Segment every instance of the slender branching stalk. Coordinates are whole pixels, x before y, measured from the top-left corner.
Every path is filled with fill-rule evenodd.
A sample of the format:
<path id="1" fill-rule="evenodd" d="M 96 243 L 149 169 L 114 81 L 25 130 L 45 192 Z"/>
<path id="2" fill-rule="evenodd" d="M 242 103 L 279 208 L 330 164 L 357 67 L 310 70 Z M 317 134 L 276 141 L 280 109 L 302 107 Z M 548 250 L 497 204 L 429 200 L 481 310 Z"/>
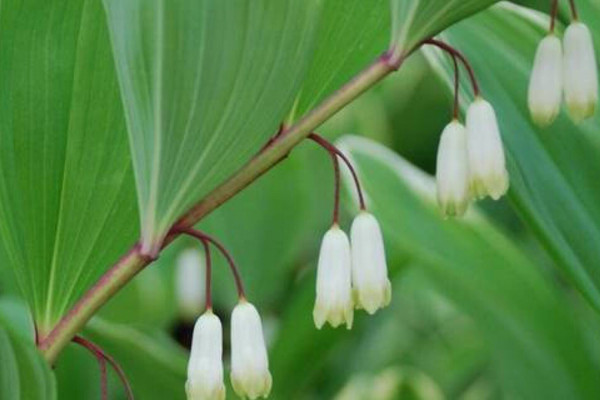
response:
<path id="1" fill-rule="evenodd" d="M 174 225 L 180 230 L 171 230 L 162 243 L 161 250 L 181 234 L 181 228 L 189 228 L 256 180 L 286 157 L 291 150 L 322 124 L 348 104 L 385 77 L 399 68 L 405 57 L 397 58 L 391 56 L 392 52 L 386 52 L 374 62 L 294 124 L 282 130 L 274 140 L 229 179 L 213 191 L 181 217 Z M 96 312 L 104 304 L 139 272 L 155 259 L 141 254 L 140 245 L 136 243 L 123 257 L 104 274 L 62 318 L 46 337 L 40 338 L 39 348 L 48 362 L 53 364 L 62 350 Z"/>

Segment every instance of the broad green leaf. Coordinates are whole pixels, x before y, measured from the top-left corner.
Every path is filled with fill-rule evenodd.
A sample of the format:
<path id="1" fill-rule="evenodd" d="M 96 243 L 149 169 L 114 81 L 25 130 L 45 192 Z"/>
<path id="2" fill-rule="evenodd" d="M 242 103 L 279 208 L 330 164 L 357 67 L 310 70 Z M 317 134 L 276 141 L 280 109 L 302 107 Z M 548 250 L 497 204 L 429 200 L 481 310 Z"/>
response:
<path id="1" fill-rule="evenodd" d="M 309 60 L 320 9 L 320 2 L 316 0 L 259 1 L 249 2 L 244 0 L 226 1 L 105 0 L 113 47 L 128 127 L 138 195 L 144 250 L 154 251 L 171 225 L 184 212 L 249 160 L 276 131 L 291 107 Z"/>
<path id="2" fill-rule="evenodd" d="M 38 352 L 32 341 L 26 341 L 17 333 L 13 333 L 1 314 L 0 319 L 0 398 L 4 400 L 51 400 L 56 399 L 56 388 L 54 376 L 49 366 Z"/>
<path id="3" fill-rule="evenodd" d="M 488 7 L 499 0 L 391 0 L 392 24 L 391 48 L 397 56 L 412 52 L 415 47 L 423 40 L 432 37 L 454 23 Z"/>
<path id="4" fill-rule="evenodd" d="M 0 200 L 0 263 L 12 271 L 21 290 L 29 303 L 40 333 L 45 333 L 94 280 L 134 242 L 138 225 L 135 210 L 135 197 L 124 121 L 103 10 L 99 0 L 77 0 L 66 2 L 58 0 L 5 0 L 0 9 Z"/>
<path id="5" fill-rule="evenodd" d="M 490 344 L 494 366 L 508 397 L 556 399 L 577 398 L 597 398 L 600 394 L 595 373 L 598 367 L 575 317 L 567 308 L 567 298 L 559 293 L 553 283 L 546 280 L 527 257 L 499 231 L 474 211 L 463 220 L 442 220 L 435 201 L 435 188 L 433 179 L 384 147 L 364 139 L 349 137 L 340 143 L 341 148 L 350 153 L 363 179 L 371 210 L 378 216 L 388 242 L 393 246 L 397 246 L 410 255 L 440 292 L 473 318 Z"/>
<path id="6" fill-rule="evenodd" d="M 504 142 L 507 149 L 508 167 L 511 179 L 510 200 L 568 278 L 596 309 L 600 309 L 600 270 L 597 265 L 600 255 L 600 208 L 600 188 L 598 184 L 597 161 L 600 154 L 599 115 L 579 125 L 572 123 L 565 110 L 554 124 L 543 130 L 531 123 L 527 106 L 528 81 L 537 45 L 547 31 L 548 19 L 542 14 L 505 3 L 454 27 L 444 34 L 444 38 L 465 53 L 474 67 L 485 97 L 493 104 L 497 112 Z M 428 52 L 432 61 L 449 83 L 451 72 L 440 53 Z M 582 20 L 591 20 L 600 7 L 600 1 L 594 0 L 581 15 Z M 600 24 L 594 23 L 596 50 L 600 49 Z M 463 105 L 467 105 L 467 99 L 463 95 Z M 463 80 L 463 87 L 469 84 Z"/>

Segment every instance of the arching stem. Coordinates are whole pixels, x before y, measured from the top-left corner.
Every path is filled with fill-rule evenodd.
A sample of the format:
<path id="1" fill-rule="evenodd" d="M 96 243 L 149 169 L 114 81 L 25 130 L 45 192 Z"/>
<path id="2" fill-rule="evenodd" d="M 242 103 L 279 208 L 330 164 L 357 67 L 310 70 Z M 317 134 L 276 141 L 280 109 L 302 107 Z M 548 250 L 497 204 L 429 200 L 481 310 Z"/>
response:
<path id="1" fill-rule="evenodd" d="M 107 354 L 98 346 L 92 342 L 78 335 L 73 337 L 73 341 L 87 349 L 95 355 L 100 365 L 101 373 L 102 400 L 108 399 L 107 379 L 106 368 L 106 362 L 108 362 L 114 369 L 122 383 L 125 389 L 128 400 L 134 400 L 133 392 L 124 372 L 120 366 L 112 357 Z"/>
<path id="2" fill-rule="evenodd" d="M 422 42 L 424 44 L 433 45 L 441 49 L 458 58 L 463 64 L 469 75 L 472 84 L 474 95 L 475 97 L 479 96 L 480 92 L 479 86 L 472 67 L 464 55 L 459 51 L 453 47 L 449 45 L 444 42 L 432 38 L 426 40 Z"/>
<path id="3" fill-rule="evenodd" d="M 347 156 L 331 143 L 327 140 L 321 136 L 313 132 L 307 137 L 312 140 L 328 151 L 332 156 L 336 156 L 340 158 L 344 162 L 351 174 L 353 178 L 358 195 L 359 201 L 359 205 L 361 210 L 366 210 L 366 204 L 364 196 L 357 172 L 350 161 Z"/>
<path id="4" fill-rule="evenodd" d="M 222 244 L 214 238 L 193 228 L 183 227 L 176 227 L 171 231 L 174 233 L 181 233 L 195 238 L 205 243 L 212 243 L 223 255 L 227 261 L 233 274 L 239 298 L 242 299 L 246 297 L 244 288 L 240 274 L 236 264 L 232 256 Z"/>

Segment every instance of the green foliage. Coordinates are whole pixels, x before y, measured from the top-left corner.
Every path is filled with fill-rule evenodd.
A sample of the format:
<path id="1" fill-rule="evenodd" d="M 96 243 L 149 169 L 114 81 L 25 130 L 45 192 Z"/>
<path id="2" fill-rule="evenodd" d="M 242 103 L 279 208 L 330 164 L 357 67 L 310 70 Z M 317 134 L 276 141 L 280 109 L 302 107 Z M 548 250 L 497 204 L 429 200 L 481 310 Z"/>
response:
<path id="1" fill-rule="evenodd" d="M 93 281 L 132 244 L 136 237 L 137 220 L 135 212 L 135 199 L 125 127 L 102 8 L 98 1 L 3 1 L 0 14 L 0 145 L 0 234 L 2 266 L 9 266 L 30 306 L 41 333 L 49 329 Z"/>
<path id="2" fill-rule="evenodd" d="M 25 338 L 22 331 L 16 331 L 14 326 L 10 326 L 5 318 L 13 312 L 12 306 L 2 302 L 2 310 L 0 310 L 0 398 L 4 400 L 52 400 L 56 399 L 55 379 L 48 365 L 35 348 L 32 338 Z"/>
<path id="3" fill-rule="evenodd" d="M 421 41 L 434 35 L 456 22 L 486 8 L 499 0 L 391 0 L 391 6 L 393 19 L 391 47 L 397 55 L 412 52 Z"/>

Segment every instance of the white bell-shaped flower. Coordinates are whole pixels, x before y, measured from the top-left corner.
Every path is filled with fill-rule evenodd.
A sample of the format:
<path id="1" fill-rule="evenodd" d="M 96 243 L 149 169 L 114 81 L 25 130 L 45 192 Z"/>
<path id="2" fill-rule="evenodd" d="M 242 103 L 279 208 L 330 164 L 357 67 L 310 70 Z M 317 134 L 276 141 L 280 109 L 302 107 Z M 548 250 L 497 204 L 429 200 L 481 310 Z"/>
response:
<path id="1" fill-rule="evenodd" d="M 505 165 L 505 156 L 496 116 L 491 104 L 478 96 L 467 111 L 467 148 L 469 164 L 470 184 L 471 194 L 478 198 L 482 198 L 488 195 L 495 200 L 499 199 L 508 190 L 509 182 L 508 174 Z"/>
<path id="2" fill-rule="evenodd" d="M 470 201 L 469 174 L 467 148 L 467 136 L 465 127 L 456 120 L 446 126 L 441 136 L 437 155 L 436 178 L 438 202 L 442 211 L 445 216 L 462 216 L 467 209 Z"/>
<path id="3" fill-rule="evenodd" d="M 188 366 L 186 390 L 188 400 L 221 400 L 225 399 L 225 388 L 223 380 L 222 341 L 222 327 L 219 318 L 209 310 L 198 319 L 194 327 L 191 351 Z"/>
<path id="4" fill-rule="evenodd" d="M 316 299 L 313 314 L 314 321 L 317 328 L 321 329 L 325 322 L 329 322 L 333 327 L 337 327 L 344 322 L 349 330 L 353 322 L 353 314 L 351 258 L 350 244 L 347 235 L 335 224 L 324 236 L 321 246 L 318 264 L 316 288 Z"/>
<path id="5" fill-rule="evenodd" d="M 528 97 L 528 103 L 531 116 L 535 123 L 541 126 L 546 126 L 550 124 L 554 121 L 560 110 L 562 100 L 563 88 L 563 64 L 562 45 L 560 39 L 553 34 L 550 34 L 543 39 L 538 46 L 530 79 Z"/>
<path id="6" fill-rule="evenodd" d="M 370 314 L 388 305 L 391 299 L 391 284 L 388 278 L 383 238 L 378 220 L 371 214 L 363 210 L 354 220 L 351 229 L 352 276 L 352 283 L 355 303 L 357 308 L 365 309 Z"/>
<path id="7" fill-rule="evenodd" d="M 593 115 L 598 98 L 598 86 L 597 67 L 592 38 L 589 30 L 586 25 L 580 22 L 574 22 L 566 30 L 564 36 L 564 74 L 565 98 L 570 114 L 575 121 L 580 121 Z"/>
<path id="8" fill-rule="evenodd" d="M 187 249 L 178 256 L 175 280 L 175 293 L 177 300 L 181 317 L 187 320 L 192 321 L 201 314 L 205 306 L 205 268 L 203 256 L 199 251 L 192 249 Z"/>
<path id="9" fill-rule="evenodd" d="M 265 398 L 269 395 L 272 384 L 272 379 L 269 369 L 269 364 L 260 315 L 254 306 L 245 300 L 241 300 L 233 311 L 231 321 L 231 379 L 234 390 L 240 397 L 245 398 L 255 399 L 261 396 Z"/>

